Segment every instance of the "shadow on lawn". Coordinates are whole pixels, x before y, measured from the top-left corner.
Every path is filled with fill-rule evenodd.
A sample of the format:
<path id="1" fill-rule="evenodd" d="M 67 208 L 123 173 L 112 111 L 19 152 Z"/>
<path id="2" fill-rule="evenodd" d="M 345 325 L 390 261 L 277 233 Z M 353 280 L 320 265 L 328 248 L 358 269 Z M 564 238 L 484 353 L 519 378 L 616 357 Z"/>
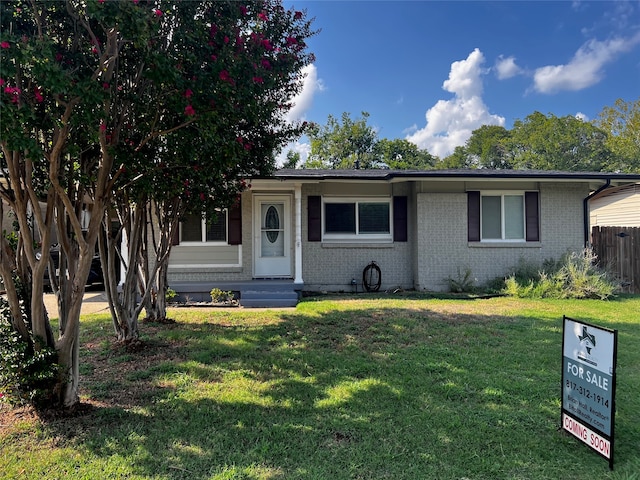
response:
<path id="1" fill-rule="evenodd" d="M 227 478 L 428 478 L 542 476 L 540 472 L 562 475 L 565 461 L 556 454 L 543 459 L 530 456 L 545 441 L 549 452 L 568 448 L 586 473 L 604 465 L 558 432 L 560 377 L 559 367 L 561 320 L 539 322 L 508 317 L 401 308 L 369 308 L 308 314 L 293 312 L 271 313 L 280 320 L 265 325 L 243 323 L 252 313 L 203 313 L 203 322 L 143 326 L 148 348 L 135 355 L 123 354 L 96 338 L 85 343 L 82 355 L 89 362 L 80 382 L 85 393 L 98 408 L 74 419 L 53 420 L 46 425 L 56 434 L 101 458 L 118 457 L 130 459 L 132 473 L 146 476 L 163 475 L 173 478 L 205 479 L 221 473 Z M 518 434 L 524 428 L 537 434 Z"/>

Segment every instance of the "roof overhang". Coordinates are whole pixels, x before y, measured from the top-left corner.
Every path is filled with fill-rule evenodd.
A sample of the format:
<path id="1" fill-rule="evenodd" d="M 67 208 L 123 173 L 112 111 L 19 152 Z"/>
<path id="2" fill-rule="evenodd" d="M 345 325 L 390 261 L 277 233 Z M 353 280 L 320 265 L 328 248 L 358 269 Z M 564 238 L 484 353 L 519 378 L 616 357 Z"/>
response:
<path id="1" fill-rule="evenodd" d="M 296 183 L 300 184 L 333 182 L 348 183 L 377 183 L 381 182 L 392 183 L 427 181 L 450 182 L 490 181 L 501 182 L 528 181 L 537 181 L 588 184 L 591 190 L 595 190 L 604 185 L 619 186 L 640 182 L 640 174 L 629 174 L 594 172 L 571 172 L 536 170 L 500 170 L 478 169 L 422 170 L 356 170 L 282 169 L 274 172 L 270 177 L 254 177 L 252 181 L 261 185 L 279 183 Z"/>

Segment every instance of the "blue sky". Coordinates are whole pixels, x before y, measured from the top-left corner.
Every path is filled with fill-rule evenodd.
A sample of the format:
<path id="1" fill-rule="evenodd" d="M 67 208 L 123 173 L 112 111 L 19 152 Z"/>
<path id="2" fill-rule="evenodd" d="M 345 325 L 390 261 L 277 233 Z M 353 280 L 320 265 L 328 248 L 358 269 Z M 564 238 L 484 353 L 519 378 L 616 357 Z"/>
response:
<path id="1" fill-rule="evenodd" d="M 363 110 L 370 113 L 369 124 L 377 129 L 380 138 L 405 138 L 443 158 L 466 141 L 473 130 L 484 124 L 502 125 L 510 130 L 514 121 L 537 111 L 558 116 L 576 115 L 585 120 L 593 120 L 604 106 L 611 106 L 618 97 L 630 102 L 640 97 L 640 2 L 588 1 L 483 2 L 387 1 L 296 1 L 284 2 L 315 17 L 314 27 L 322 30 L 307 43 L 317 60 L 307 68 L 303 91 L 296 99 L 289 117 L 325 124 L 329 114 L 338 117 L 348 111 L 355 120 Z M 307 140 L 303 138 L 290 147 L 301 152 L 304 158 L 309 149 Z"/>

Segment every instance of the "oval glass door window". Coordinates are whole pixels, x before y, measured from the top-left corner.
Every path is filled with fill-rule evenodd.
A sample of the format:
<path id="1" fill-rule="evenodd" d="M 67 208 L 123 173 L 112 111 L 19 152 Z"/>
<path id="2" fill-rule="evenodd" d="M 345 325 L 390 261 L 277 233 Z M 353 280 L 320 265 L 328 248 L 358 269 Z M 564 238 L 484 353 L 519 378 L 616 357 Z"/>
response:
<path id="1" fill-rule="evenodd" d="M 270 243 L 275 243 L 277 240 L 279 235 L 280 221 L 278 212 L 276 208 L 272 204 L 268 209 L 265 216 L 265 222 L 266 234 L 267 238 Z"/>

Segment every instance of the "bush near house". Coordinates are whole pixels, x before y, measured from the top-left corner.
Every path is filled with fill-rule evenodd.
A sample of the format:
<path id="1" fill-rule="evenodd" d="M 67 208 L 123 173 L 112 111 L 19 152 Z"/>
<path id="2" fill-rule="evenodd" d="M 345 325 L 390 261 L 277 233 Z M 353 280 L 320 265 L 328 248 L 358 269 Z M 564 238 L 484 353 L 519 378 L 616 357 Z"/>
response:
<path id="1" fill-rule="evenodd" d="M 619 286 L 613 277 L 606 271 L 596 266 L 596 256 L 591 249 L 586 248 L 579 252 L 572 252 L 565 255 L 557 262 L 550 260 L 545 262 L 540 270 L 529 264 L 522 262 L 511 275 L 506 278 L 502 294 L 523 298 L 556 298 L 579 299 L 608 299 L 615 293 Z"/>

